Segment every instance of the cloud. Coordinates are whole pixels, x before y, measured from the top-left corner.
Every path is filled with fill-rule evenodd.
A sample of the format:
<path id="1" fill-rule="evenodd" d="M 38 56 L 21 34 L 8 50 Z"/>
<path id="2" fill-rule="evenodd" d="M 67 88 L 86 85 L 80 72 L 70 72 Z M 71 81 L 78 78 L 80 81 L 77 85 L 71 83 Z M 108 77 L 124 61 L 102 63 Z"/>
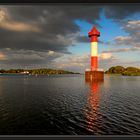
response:
<path id="1" fill-rule="evenodd" d="M 50 6 L 4 6 L 1 8 L 4 12 L 6 10 L 5 15 L 8 19 L 4 19 L 1 23 L 1 27 L 8 30 L 6 31 L 5 31 L 1 29 L 0 31 L 0 35 L 5 34 L 9 34 L 10 38 L 12 35 L 11 39 L 4 36 L 3 35 L 2 44 L 7 44 L 5 45 L 9 48 L 14 48 L 19 49 L 17 48 L 23 49 L 40 50 L 44 51 L 48 50 L 68 52 L 67 48 L 72 45 L 76 42 L 81 42 L 79 33 L 80 29 L 78 25 L 75 22 L 76 19 L 85 19 L 90 22 L 94 23 L 95 20 L 99 19 L 99 13 L 100 9 L 99 6 L 95 7 L 90 7 L 88 12 L 86 10 L 84 6 L 54 6 L 48 5 Z M 27 33 L 17 33 L 17 31 L 31 31 Z M 10 40 L 8 44 L 6 40 Z M 87 16 L 82 13 L 87 13 Z M 41 30 L 43 32 L 37 32 Z M 32 32 L 36 32 L 37 33 L 32 33 Z M 5 46 L 0 46 L 3 47 Z"/>
<path id="2" fill-rule="evenodd" d="M 85 8 L 85 6 L 79 5 L 68 5 L 62 6 L 58 5 L 32 6 L 10 6 L 6 5 L 8 6 L 1 6 L 1 10 L 5 11 L 5 15 L 9 19 L 5 20 L 6 24 L 2 24 L 3 28 L 5 28 L 10 29 L 5 31 L 1 29 L 0 28 L 1 44 L 2 44 L 0 47 L 2 48 L 6 46 L 8 48 L 22 49 L 26 49 L 44 51 L 49 50 L 63 52 L 68 53 L 68 47 L 78 42 L 87 42 L 89 37 L 77 35 L 80 31 L 80 27 L 75 23 L 75 20 L 79 19 L 80 20 L 84 20 L 88 22 L 93 24 L 95 23 L 97 24 L 96 20 L 100 19 L 100 12 L 104 9 L 106 16 L 110 17 L 111 18 L 117 18 L 119 19 L 126 16 L 126 12 L 128 15 L 138 11 L 138 8 L 131 8 L 134 6 L 127 8 L 126 7 L 124 11 L 124 6 L 101 6 L 97 5 L 87 6 L 89 8 Z M 120 10 L 125 12 L 123 12 L 119 15 Z M 24 31 L 31 31 L 27 33 L 22 31 Z M 37 32 L 41 30 L 43 32 Z M 69 36 L 73 36 L 73 38 L 71 37 Z M 16 32 L 19 31 L 19 33 Z"/>
<path id="3" fill-rule="evenodd" d="M 1 52 L 0 53 L 0 62 L 2 60 L 6 60 L 7 59 L 6 55 Z"/>
<path id="4" fill-rule="evenodd" d="M 63 69 L 73 71 L 77 71 L 83 73 L 84 73 L 86 69 L 90 69 L 90 55 L 87 54 L 83 55 L 71 55 L 67 54 L 69 55 L 65 55 L 61 57 L 61 62 L 59 58 L 54 61 L 53 64 L 49 65 L 52 67 L 53 65 L 58 68 L 61 69 Z M 120 62 L 120 63 L 122 62 L 121 59 L 120 59 L 115 56 L 114 56 L 110 53 L 103 53 L 99 54 L 99 62 L 100 68 L 104 69 L 104 70 L 106 69 L 115 63 L 116 63 L 116 64 Z"/>
<path id="5" fill-rule="evenodd" d="M 128 33 L 128 36 L 118 36 L 114 38 L 112 42 L 110 42 L 110 44 L 116 47 L 124 46 L 128 46 L 124 48 L 125 47 L 121 48 L 114 48 L 107 51 L 102 51 L 105 53 L 110 53 L 121 52 L 136 51 L 140 51 L 140 40 L 139 42 L 140 35 L 140 31 L 139 33 L 140 27 L 140 20 L 130 20 L 132 21 L 127 21 L 126 24 L 123 25 L 122 28 L 124 31 Z"/>
<path id="6" fill-rule="evenodd" d="M 112 58 L 112 54 L 110 53 L 103 53 L 99 55 L 99 59 L 108 59 Z"/>
<path id="7" fill-rule="evenodd" d="M 0 28 L 2 28 L 8 30 L 20 32 L 40 32 L 40 29 L 36 26 L 32 24 L 23 23 L 21 22 L 22 23 L 14 21 L 11 19 L 11 18 L 5 11 L 1 10 L 0 11 Z"/>
<path id="8" fill-rule="evenodd" d="M 128 21 L 126 25 L 124 26 L 124 30 L 125 30 L 130 33 L 131 32 L 132 33 L 139 32 L 140 28 L 140 20 L 136 20 L 132 21 Z"/>
<path id="9" fill-rule="evenodd" d="M 104 6 L 106 7 L 104 11 L 107 18 L 111 18 L 117 22 L 121 23 L 123 21 L 130 16 L 132 16 L 132 15 L 140 12 L 139 7 L 140 9 L 140 6 L 139 5 L 135 5 L 134 3 L 134 5 L 130 5 L 122 4 L 123 5 L 118 4 L 118 5 L 108 5 Z"/>
<path id="10" fill-rule="evenodd" d="M 117 21 L 124 19 L 128 16 L 138 12 L 139 10 L 139 6 L 123 6 L 91 5 L 87 5 L 87 7 L 84 5 L 49 5 L 41 6 L 21 5 L 23 6 L 15 5 L 5 5 L 0 7 L 1 11 L 0 12 L 0 50 L 5 50 L 8 60 L 5 60 L 5 63 L 7 66 L 19 64 L 28 64 L 47 65 L 51 63 L 57 59 L 62 57 L 64 55 L 69 56 L 67 55 L 71 53 L 68 51 L 69 46 L 73 46 L 77 43 L 81 43 L 89 41 L 89 37 L 80 35 L 80 28 L 75 22 L 75 20 L 83 20 L 92 24 L 97 24 L 100 28 L 102 27 L 96 23 L 100 18 L 100 13 L 103 9 L 106 16 L 113 19 Z M 78 63 L 76 63 L 72 58 L 73 65 L 78 67 Z M 81 65 L 79 61 L 78 56 L 74 58 L 79 62 L 80 67 L 82 67 L 82 62 Z M 127 24 L 134 25 L 139 23 L 130 22 Z M 102 41 L 99 42 L 103 43 Z"/>
<path id="11" fill-rule="evenodd" d="M 90 41 L 89 37 L 87 36 L 78 36 L 77 39 L 78 42 L 82 42 L 86 43 Z"/>
<path id="12" fill-rule="evenodd" d="M 61 60 L 59 58 L 54 61 L 50 66 L 54 68 L 57 67 L 59 69 L 63 69 L 71 71 L 79 72 L 83 73 L 85 70 L 85 69 L 89 67 L 90 63 L 90 56 L 86 54 L 84 55 L 73 55 L 75 54 L 71 55 L 68 54 L 63 56 L 62 55 Z"/>
<path id="13" fill-rule="evenodd" d="M 4 11 L 0 9 L 0 22 L 5 19 L 5 12 Z"/>
<path id="14" fill-rule="evenodd" d="M 3 53 L 0 53 L 0 60 L 4 60 L 0 62 L 1 64 L 6 65 L 8 64 L 7 68 L 8 67 L 10 67 L 12 65 L 18 66 L 25 65 L 30 67 L 30 65 L 33 66 L 33 65 L 40 66 L 41 64 L 46 65 L 50 63 L 56 59 L 64 55 L 65 54 L 54 52 L 55 51 L 42 52 L 30 50 L 15 50 L 7 49 L 7 48 L 0 51 Z"/>
<path id="15" fill-rule="evenodd" d="M 129 36 L 118 36 L 114 38 L 114 41 L 118 44 L 123 44 L 124 42 L 128 44 L 132 41 L 132 38 Z"/>
<path id="16" fill-rule="evenodd" d="M 49 55 L 51 56 L 54 55 L 55 52 L 53 51 L 49 51 L 48 54 Z"/>
<path id="17" fill-rule="evenodd" d="M 101 59 L 100 57 L 99 61 L 99 64 L 100 68 L 104 70 L 104 71 L 113 66 L 120 65 L 125 67 L 126 66 L 130 66 L 131 63 L 131 66 L 133 66 L 133 60 L 130 62 L 130 60 L 124 59 L 120 58 L 122 57 L 116 56 L 112 54 L 111 56 L 106 58 L 107 59 Z"/>
<path id="18" fill-rule="evenodd" d="M 102 52 L 105 53 L 113 53 L 122 52 L 135 51 L 140 51 L 140 48 L 136 47 L 128 47 L 130 48 L 126 47 L 128 48 L 115 48 L 105 51 Z"/>
<path id="19" fill-rule="evenodd" d="M 0 26 L 1 28 L 13 31 L 22 32 L 40 32 L 40 29 L 36 27 L 33 25 L 21 23 L 16 22 L 12 21 L 7 22 L 9 21 L 4 21 L 0 23 Z"/>
<path id="20" fill-rule="evenodd" d="M 75 22 L 76 19 L 83 19 L 89 22 L 94 23 L 99 17 L 100 6 L 90 7 L 88 13 L 87 10 L 84 6 L 50 6 L 52 5 L 46 6 L 10 6 L 1 6 L 0 17 L 0 36 L 1 36 L 0 40 L 1 44 L 0 46 L 0 50 L 7 48 L 7 52 L 8 60 L 5 61 L 5 65 L 10 67 L 13 63 L 14 65 L 25 64 L 30 65 L 35 63 L 38 65 L 39 63 L 43 65 L 43 63 L 48 64 L 55 59 L 53 52 L 61 55 L 56 55 L 60 58 L 62 54 L 71 54 L 68 50 L 68 46 L 73 46 L 77 43 L 85 42 L 88 38 L 84 36 L 80 36 L 80 28 Z M 47 51 L 50 53 L 46 55 Z M 84 13 L 87 13 L 85 16 Z M 43 54 L 43 56 L 39 56 Z"/>

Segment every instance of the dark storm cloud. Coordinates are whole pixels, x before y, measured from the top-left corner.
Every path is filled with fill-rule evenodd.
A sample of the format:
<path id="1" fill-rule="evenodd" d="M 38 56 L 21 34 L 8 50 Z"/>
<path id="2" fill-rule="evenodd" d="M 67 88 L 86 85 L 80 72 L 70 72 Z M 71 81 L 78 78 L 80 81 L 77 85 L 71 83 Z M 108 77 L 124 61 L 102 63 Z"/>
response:
<path id="1" fill-rule="evenodd" d="M 106 9 L 104 11 L 107 18 L 111 18 L 115 20 L 124 20 L 125 18 L 130 16 L 136 13 L 140 12 L 140 5 L 138 4 L 139 5 L 133 4 L 118 4 L 118 5 L 116 4 L 114 5 L 106 6 Z"/>
<path id="2" fill-rule="evenodd" d="M 52 63 L 54 59 L 60 57 L 64 55 L 61 53 L 57 53 L 53 51 L 43 52 L 36 51 L 30 50 L 11 50 L 8 48 L 6 49 L 1 50 L 0 56 L 1 62 L 1 64 L 5 64 L 6 65 L 10 64 L 17 65 L 15 64 L 20 65 L 25 65 L 23 64 L 29 65 L 33 64 L 34 66 L 34 64 L 38 65 Z"/>
<path id="3" fill-rule="evenodd" d="M 91 40 L 87 37 L 89 36 L 78 36 L 77 39 L 78 42 L 85 42 L 86 43 L 90 41 Z"/>
<path id="4" fill-rule="evenodd" d="M 83 6 L 6 6 L 8 13 L 12 20 L 17 22 L 20 23 L 24 23 L 37 26 L 41 31 L 39 32 L 19 32 L 7 29 L 8 30 L 0 28 L 1 43 L 0 47 L 3 48 L 8 47 L 6 48 L 19 49 L 24 49 L 44 51 L 50 50 L 62 52 L 67 52 L 67 47 L 71 45 L 73 45 L 74 40 L 77 38 L 77 40 L 84 41 L 82 37 L 78 37 L 76 36 L 77 34 L 80 30 L 78 25 L 76 25 L 74 21 L 77 19 L 83 19 L 88 21 L 94 23 L 95 19 L 99 19 L 99 13 L 100 9 L 97 5 L 97 7 L 90 7 L 87 12 L 87 9 Z"/>

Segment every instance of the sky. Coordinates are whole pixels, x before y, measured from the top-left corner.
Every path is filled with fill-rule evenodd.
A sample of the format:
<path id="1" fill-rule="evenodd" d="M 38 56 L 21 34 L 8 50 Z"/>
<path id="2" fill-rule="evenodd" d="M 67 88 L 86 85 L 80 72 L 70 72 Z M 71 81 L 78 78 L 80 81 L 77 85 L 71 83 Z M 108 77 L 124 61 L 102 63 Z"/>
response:
<path id="1" fill-rule="evenodd" d="M 136 67 L 140 67 L 140 5 L 117 4 L 107 5 L 100 4 L 80 5 L 62 5 L 1 5 L 0 8 L 0 69 L 7 69 L 22 68 L 26 69 L 35 68 L 45 68 L 60 69 L 84 73 L 85 70 L 90 68 L 90 40 L 88 37 L 88 33 L 95 24 L 100 33 L 98 46 L 99 68 L 105 70 L 113 66 L 120 65 L 125 67 L 132 66 Z"/>

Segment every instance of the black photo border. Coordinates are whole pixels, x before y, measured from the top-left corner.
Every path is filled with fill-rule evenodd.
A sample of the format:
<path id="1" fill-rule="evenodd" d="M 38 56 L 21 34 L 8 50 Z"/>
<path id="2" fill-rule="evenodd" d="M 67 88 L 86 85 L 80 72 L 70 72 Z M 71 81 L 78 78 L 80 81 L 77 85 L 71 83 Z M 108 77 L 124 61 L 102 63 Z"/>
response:
<path id="1" fill-rule="evenodd" d="M 131 140 L 135 139 L 140 140 L 140 135 L 0 135 L 0 140 L 29 140 L 45 140 L 43 139 L 52 140 L 118 140 L 122 139 Z M 0 5 L 45 5 L 43 4 L 50 5 L 63 5 L 61 4 L 66 5 L 72 4 L 77 5 L 85 4 L 83 5 L 94 4 L 102 4 L 109 5 L 107 4 L 111 5 L 120 4 L 126 4 L 130 5 L 133 4 L 135 5 L 140 4 L 140 0 L 0 0 Z"/>

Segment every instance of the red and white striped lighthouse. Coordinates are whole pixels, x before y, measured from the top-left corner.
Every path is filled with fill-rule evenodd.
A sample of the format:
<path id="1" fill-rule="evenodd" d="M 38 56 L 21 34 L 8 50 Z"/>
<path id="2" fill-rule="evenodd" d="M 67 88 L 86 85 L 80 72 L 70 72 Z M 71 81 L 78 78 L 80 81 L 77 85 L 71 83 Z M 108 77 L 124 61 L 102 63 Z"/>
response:
<path id="1" fill-rule="evenodd" d="M 92 39 L 90 40 L 91 44 L 91 71 L 97 71 L 98 69 L 98 37 L 100 36 L 100 32 L 96 29 L 96 26 L 93 26 L 92 30 L 88 33 L 88 36 Z"/>
<path id="2" fill-rule="evenodd" d="M 91 68 L 90 70 L 86 70 L 85 73 L 85 80 L 88 81 L 103 81 L 104 79 L 104 72 L 101 70 L 99 70 L 98 65 L 98 37 L 100 36 L 100 32 L 96 29 L 96 26 L 93 26 L 92 30 L 88 33 L 88 37 L 89 36 L 91 40 L 90 39 L 91 45 Z"/>

